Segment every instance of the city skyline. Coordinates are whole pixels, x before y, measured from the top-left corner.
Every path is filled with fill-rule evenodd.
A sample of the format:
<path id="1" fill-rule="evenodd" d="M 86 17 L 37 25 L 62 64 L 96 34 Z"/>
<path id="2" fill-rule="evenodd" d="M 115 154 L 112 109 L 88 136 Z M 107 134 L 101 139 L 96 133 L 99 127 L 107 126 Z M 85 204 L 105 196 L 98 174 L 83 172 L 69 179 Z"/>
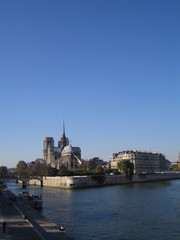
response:
<path id="1" fill-rule="evenodd" d="M 56 144 L 62 135 L 62 125 L 64 119 L 66 128 L 66 135 L 74 146 L 80 146 L 83 160 L 98 157 L 108 162 L 114 153 L 125 150 L 143 150 L 161 152 L 171 161 L 177 161 L 180 149 L 180 131 L 179 127 L 180 117 L 179 107 L 180 99 L 179 95 L 180 83 L 179 79 L 180 47 L 179 42 L 180 38 L 179 21 L 180 1 L 160 0 L 155 1 L 131 0 L 124 1 L 112 0 L 62 1 L 54 0 L 20 1 L 0 1 L 0 28 L 1 32 L 0 45 L 0 100 L 1 122 L 0 126 L 1 138 L 0 164 L 9 167 L 15 167 L 19 160 L 30 162 L 43 156 L 43 140 L 45 136 L 53 136 Z"/>

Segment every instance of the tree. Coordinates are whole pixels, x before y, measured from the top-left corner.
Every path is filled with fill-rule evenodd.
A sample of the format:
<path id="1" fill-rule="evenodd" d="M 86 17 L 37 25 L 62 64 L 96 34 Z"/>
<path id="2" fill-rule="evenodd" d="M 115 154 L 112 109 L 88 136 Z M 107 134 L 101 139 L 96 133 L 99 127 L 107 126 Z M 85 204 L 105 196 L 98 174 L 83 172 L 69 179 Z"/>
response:
<path id="1" fill-rule="evenodd" d="M 20 160 L 17 165 L 16 168 L 16 169 L 18 176 L 26 176 L 27 174 L 27 165 L 25 161 L 21 160 Z"/>
<path id="2" fill-rule="evenodd" d="M 5 166 L 0 166 L 0 177 L 3 178 L 7 177 L 8 173 L 7 167 Z"/>
<path id="3" fill-rule="evenodd" d="M 95 171 L 97 166 L 97 163 L 93 160 L 92 159 L 87 161 L 82 162 L 80 166 L 79 167 L 79 168 L 84 170 L 87 171 L 93 171 L 91 170 Z"/>
<path id="4" fill-rule="evenodd" d="M 97 166 L 96 162 L 92 160 L 89 160 L 87 163 L 87 170 L 95 170 Z"/>
<path id="5" fill-rule="evenodd" d="M 39 171 L 38 175 L 43 176 L 45 176 L 47 172 L 47 167 L 45 163 L 43 163 L 45 162 L 41 163 L 39 167 Z"/>
<path id="6" fill-rule="evenodd" d="M 132 179 L 134 172 L 134 164 L 128 160 L 121 160 L 123 161 L 119 161 L 118 164 L 118 168 L 120 171 L 124 171 L 123 172 L 128 178 Z"/>
<path id="7" fill-rule="evenodd" d="M 63 164 L 62 166 L 60 166 L 58 173 L 59 176 L 64 176 L 69 175 L 69 170 L 68 172 L 67 166 L 66 168 Z"/>
<path id="8" fill-rule="evenodd" d="M 41 176 L 46 173 L 46 167 L 45 163 L 41 163 L 37 161 L 38 162 L 34 161 L 36 162 L 30 162 L 32 163 L 28 164 L 28 169 L 27 169 L 29 177 L 30 176 Z"/>
<path id="9" fill-rule="evenodd" d="M 28 164 L 28 166 L 27 171 L 29 176 L 37 176 L 38 174 L 38 172 L 35 164 Z"/>
<path id="10" fill-rule="evenodd" d="M 179 169 L 180 165 L 176 164 L 172 164 L 174 165 L 171 165 L 171 170 L 174 171 L 179 171 L 180 167 Z"/>
<path id="11" fill-rule="evenodd" d="M 177 166 L 177 170 L 180 171 L 180 162 L 178 160 Z"/>
<path id="12" fill-rule="evenodd" d="M 49 176 L 57 176 L 57 175 L 58 170 L 57 169 L 52 167 L 49 165 L 46 167 L 46 174 L 44 175 Z"/>
<path id="13" fill-rule="evenodd" d="M 103 167 L 101 166 L 103 165 L 98 164 L 96 167 L 96 173 L 103 173 L 104 171 Z"/>
<path id="14" fill-rule="evenodd" d="M 8 168 L 8 173 L 9 177 L 14 178 L 17 176 L 17 173 L 15 168 L 10 168 L 9 170 Z"/>

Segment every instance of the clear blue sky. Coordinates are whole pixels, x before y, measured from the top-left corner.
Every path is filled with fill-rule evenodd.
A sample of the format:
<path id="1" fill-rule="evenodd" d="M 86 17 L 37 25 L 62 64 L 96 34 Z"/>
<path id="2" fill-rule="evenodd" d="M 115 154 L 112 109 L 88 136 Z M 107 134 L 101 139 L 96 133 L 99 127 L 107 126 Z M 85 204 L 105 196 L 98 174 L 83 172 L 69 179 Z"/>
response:
<path id="1" fill-rule="evenodd" d="M 57 146 L 57 139 L 62 136 L 62 129 L 63 119 L 65 120 L 66 132 L 67 137 L 72 141 L 72 146 L 81 146 L 82 158 L 87 159 L 97 156 L 107 161 L 111 159 L 112 153 L 124 150 L 145 150 L 162 152 L 171 161 L 177 161 L 180 148 L 180 0 L 175 0 L 43 0 L 0 0 L 0 164 L 9 167 L 15 167 L 19 160 L 30 162 L 42 156 L 44 136 L 53 136 Z"/>

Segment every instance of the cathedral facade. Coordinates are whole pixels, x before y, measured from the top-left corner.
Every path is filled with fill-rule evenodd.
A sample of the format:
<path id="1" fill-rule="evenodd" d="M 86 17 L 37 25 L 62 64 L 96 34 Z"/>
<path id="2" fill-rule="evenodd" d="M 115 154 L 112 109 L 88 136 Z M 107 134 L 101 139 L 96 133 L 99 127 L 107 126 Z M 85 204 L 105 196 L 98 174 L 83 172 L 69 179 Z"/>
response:
<path id="1" fill-rule="evenodd" d="M 69 144 L 69 140 L 66 136 L 65 134 L 65 130 L 64 123 L 63 124 L 63 133 L 61 138 L 59 138 L 58 142 L 58 146 L 54 146 L 54 141 L 53 137 L 45 137 L 44 141 L 43 142 L 43 159 L 46 164 L 49 165 L 54 168 L 60 169 L 61 166 L 65 166 L 68 169 L 74 169 L 78 168 L 81 163 L 81 149 L 78 147 L 73 147 Z"/>

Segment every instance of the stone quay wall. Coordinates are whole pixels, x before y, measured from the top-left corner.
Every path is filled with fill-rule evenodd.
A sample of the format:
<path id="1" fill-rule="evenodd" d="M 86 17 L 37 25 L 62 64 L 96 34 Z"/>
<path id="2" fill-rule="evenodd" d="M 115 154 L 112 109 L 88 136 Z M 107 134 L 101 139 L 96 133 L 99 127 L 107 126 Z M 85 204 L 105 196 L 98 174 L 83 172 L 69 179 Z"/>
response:
<path id="1" fill-rule="evenodd" d="M 41 182 L 37 179 L 30 179 L 29 182 L 30 185 L 34 185 L 41 186 Z"/>
<path id="2" fill-rule="evenodd" d="M 129 180 L 126 176 L 122 174 L 114 175 L 109 175 L 81 176 L 76 176 L 62 177 L 58 176 L 54 177 L 43 177 L 43 186 L 46 187 L 67 188 L 65 189 L 82 188 L 95 187 L 102 186 L 113 185 L 129 183 L 148 182 L 154 181 L 158 181 L 174 179 L 180 179 L 180 173 L 174 172 L 173 173 L 167 172 L 168 173 L 163 172 L 165 173 L 147 174 L 134 174 L 132 180 Z M 40 181 L 36 180 L 31 180 L 30 179 L 29 184 L 35 185 L 39 185 L 40 187 Z"/>

